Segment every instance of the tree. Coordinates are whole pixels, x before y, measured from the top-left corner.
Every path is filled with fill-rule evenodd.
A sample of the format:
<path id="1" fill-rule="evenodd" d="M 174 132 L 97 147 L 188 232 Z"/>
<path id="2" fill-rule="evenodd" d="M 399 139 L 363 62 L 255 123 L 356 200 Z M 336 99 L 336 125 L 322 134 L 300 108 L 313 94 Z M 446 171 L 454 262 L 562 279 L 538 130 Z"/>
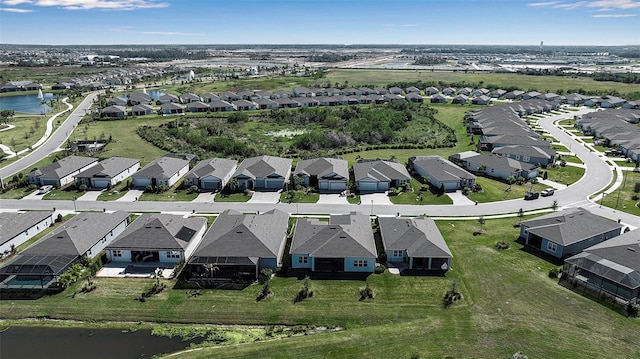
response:
<path id="1" fill-rule="evenodd" d="M 477 220 L 480 225 L 480 232 L 483 232 L 483 226 L 486 222 L 486 220 L 483 215 L 480 215 Z"/>
<path id="2" fill-rule="evenodd" d="M 512 185 L 516 180 L 514 176 L 510 176 L 505 180 L 508 182 L 509 186 L 509 192 L 512 188 Z"/>
<path id="3" fill-rule="evenodd" d="M 558 206 L 558 201 L 556 200 L 555 199 L 552 203 L 552 208 L 554 212 L 558 209 L 559 205 Z"/>

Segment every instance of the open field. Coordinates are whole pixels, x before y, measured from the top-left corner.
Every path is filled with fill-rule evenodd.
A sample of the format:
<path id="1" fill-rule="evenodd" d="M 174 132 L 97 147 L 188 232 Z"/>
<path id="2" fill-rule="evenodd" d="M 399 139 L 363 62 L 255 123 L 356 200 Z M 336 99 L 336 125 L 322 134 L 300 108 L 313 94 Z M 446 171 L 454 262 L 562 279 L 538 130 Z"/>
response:
<path id="1" fill-rule="evenodd" d="M 623 174 L 624 177 L 622 185 L 614 191 L 606 195 L 603 201 L 601 200 L 602 196 L 597 196 L 597 202 L 614 209 L 633 214 L 633 215 L 640 216 L 640 209 L 638 206 L 640 202 L 639 198 L 634 200 L 634 196 L 639 197 L 640 193 L 635 191 L 636 189 L 636 184 L 640 183 L 640 173 L 631 171 L 624 171 Z M 640 189 L 640 185 L 638 185 L 638 189 Z"/>
<path id="2" fill-rule="evenodd" d="M 511 187 L 506 183 L 497 180 L 478 176 L 475 181 L 483 188 L 483 192 L 471 193 L 468 196 L 469 199 L 480 203 L 500 201 L 523 198 L 525 193 L 531 189 L 539 192 L 547 187 L 540 183 L 532 185 L 528 183 L 523 185 L 518 185 L 514 183 Z"/>
<path id="3" fill-rule="evenodd" d="M 60 294 L 31 301 L 0 301 L 0 317 L 9 320 L 27 317 L 44 317 L 92 321 L 132 321 L 136 322 L 246 324 L 305 324 L 343 327 L 344 331 L 226 347 L 222 346 L 184 354 L 183 358 L 206 357 L 295 357 L 301 355 L 312 357 L 331 357 L 335 356 L 383 358 L 400 357 L 508 358 L 518 350 L 533 358 L 600 358 L 604 350 L 609 358 L 628 358 L 640 355 L 640 348 L 635 343 L 640 331 L 640 320 L 627 318 L 604 305 L 590 300 L 559 285 L 546 274 L 553 265 L 523 250 L 515 240 L 519 230 L 512 226 L 516 219 L 487 220 L 482 235 L 472 236 L 479 224 L 475 221 L 443 221 L 437 223 L 454 255 L 452 270 L 445 277 L 421 276 L 400 276 L 387 273 L 369 276 L 367 281 L 375 293 L 375 300 L 358 301 L 358 292 L 366 282 L 355 280 L 312 280 L 313 298 L 294 304 L 293 299 L 303 283 L 297 278 L 275 277 L 270 284 L 275 296 L 260 302 L 254 300 L 261 286 L 254 285 L 240 291 L 218 290 L 201 290 L 199 296 L 191 296 L 187 290 L 166 290 L 142 303 L 134 299 L 154 280 L 118 279 L 96 279 L 97 289 L 89 294 L 70 295 L 84 283 L 79 283 Z M 464 299 L 445 310 L 441 304 L 442 297 L 454 278 Z M 496 240 L 505 240 L 511 244 L 511 249 L 500 251 L 493 248 Z"/>
<path id="4" fill-rule="evenodd" d="M 430 185 L 421 183 L 413 177 L 411 179 L 411 186 L 414 191 L 406 191 L 394 196 L 389 197 L 390 201 L 395 204 L 409 204 L 414 205 L 418 204 L 423 205 L 443 205 L 452 204 L 453 202 L 451 198 L 445 194 L 433 193 L 428 189 Z"/>
<path id="5" fill-rule="evenodd" d="M 541 174 L 543 171 L 548 173 L 548 179 L 562 184 L 572 184 L 576 182 L 582 178 L 585 172 L 584 168 L 577 167 L 566 165 L 568 166 L 562 167 L 541 169 Z"/>
<path id="6" fill-rule="evenodd" d="M 591 78 L 577 77 L 536 76 L 513 74 L 480 73 L 446 72 L 432 72 L 424 70 L 381 70 L 335 69 L 328 72 L 326 78 L 318 81 L 326 80 L 331 83 L 348 81 L 350 86 L 355 86 L 371 84 L 382 85 L 397 82 L 410 82 L 414 81 L 454 83 L 458 82 L 477 83 L 485 87 L 493 85 L 502 88 L 517 87 L 525 91 L 535 90 L 541 92 L 565 92 L 571 90 L 581 90 L 611 92 L 616 91 L 622 94 L 638 91 L 638 85 L 603 81 L 595 81 Z"/>

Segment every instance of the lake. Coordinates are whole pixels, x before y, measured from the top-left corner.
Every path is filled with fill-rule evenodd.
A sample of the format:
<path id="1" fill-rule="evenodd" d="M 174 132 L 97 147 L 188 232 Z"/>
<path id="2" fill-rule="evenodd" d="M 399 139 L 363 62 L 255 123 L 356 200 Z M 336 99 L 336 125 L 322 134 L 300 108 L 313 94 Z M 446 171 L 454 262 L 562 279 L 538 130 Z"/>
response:
<path id="1" fill-rule="evenodd" d="M 183 341 L 178 337 L 169 338 L 152 335 L 150 330 L 125 331 L 120 329 L 102 328 L 94 329 L 80 328 L 15 326 L 0 332 L 0 358 L 46 358 L 50 359 L 61 358 L 71 359 L 76 358 L 108 359 L 115 358 L 149 358 L 155 355 L 174 352 L 188 347 L 194 341 Z"/>
<path id="2" fill-rule="evenodd" d="M 31 94 L 29 95 L 22 95 L 14 96 L 0 97 L 0 110 L 13 110 L 16 112 L 31 114 L 45 114 L 50 112 L 50 107 L 42 104 L 37 94 Z M 43 95 L 44 97 L 44 101 L 49 101 L 55 96 L 51 93 L 47 93 Z"/>

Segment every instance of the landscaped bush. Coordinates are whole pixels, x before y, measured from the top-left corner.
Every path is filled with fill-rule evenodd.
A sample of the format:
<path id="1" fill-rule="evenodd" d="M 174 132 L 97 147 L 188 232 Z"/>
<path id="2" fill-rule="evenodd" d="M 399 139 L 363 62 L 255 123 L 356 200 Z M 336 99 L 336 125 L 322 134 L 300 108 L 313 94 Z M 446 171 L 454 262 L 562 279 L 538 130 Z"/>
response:
<path id="1" fill-rule="evenodd" d="M 264 284 L 268 282 L 271 278 L 273 274 L 273 270 L 269 268 L 263 268 L 260 272 L 258 276 L 258 281 L 260 284 Z"/>
<path id="2" fill-rule="evenodd" d="M 267 280 L 261 290 L 256 299 L 256 301 L 261 301 L 274 295 L 275 294 L 271 291 L 270 282 L 271 281 Z"/>
<path id="3" fill-rule="evenodd" d="M 57 283 L 61 288 L 66 288 L 77 281 L 82 275 L 84 271 L 84 268 L 81 264 L 77 263 L 71 266 L 67 271 L 60 276 Z"/>
<path id="4" fill-rule="evenodd" d="M 456 280 L 452 280 L 450 285 L 450 289 L 445 293 L 443 300 L 443 304 L 444 308 L 447 308 L 456 302 L 462 300 L 462 296 L 459 292 L 457 286 L 457 282 Z"/>
<path id="5" fill-rule="evenodd" d="M 360 296 L 359 300 L 362 301 L 369 299 L 373 299 L 375 295 L 373 289 L 369 286 L 368 282 L 365 287 L 360 290 Z"/>
<path id="6" fill-rule="evenodd" d="M 501 250 L 509 249 L 510 248 L 510 244 L 508 242 L 502 241 L 498 241 L 497 243 L 496 241 L 495 247 L 496 249 Z"/>
<path id="7" fill-rule="evenodd" d="M 375 273 L 377 274 L 381 274 L 385 272 L 387 268 L 384 264 L 377 264 L 375 268 Z M 385 256 L 385 261 L 386 259 L 386 254 Z"/>
<path id="8" fill-rule="evenodd" d="M 294 298 L 294 303 L 296 303 L 308 298 L 312 298 L 314 296 L 314 292 L 311 288 L 311 279 L 307 276 L 306 276 L 303 283 L 303 287 L 298 293 L 295 299 Z"/>
<path id="9" fill-rule="evenodd" d="M 556 279 L 558 278 L 561 271 L 559 268 L 555 267 L 550 269 L 548 274 L 549 278 Z"/>

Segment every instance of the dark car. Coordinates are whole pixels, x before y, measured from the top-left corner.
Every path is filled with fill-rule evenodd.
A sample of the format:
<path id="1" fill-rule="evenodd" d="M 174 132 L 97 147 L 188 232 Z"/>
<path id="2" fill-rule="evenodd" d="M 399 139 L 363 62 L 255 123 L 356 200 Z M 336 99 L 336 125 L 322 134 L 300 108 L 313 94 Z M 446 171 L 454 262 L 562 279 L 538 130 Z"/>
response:
<path id="1" fill-rule="evenodd" d="M 533 191 L 528 191 L 530 192 L 526 192 L 524 198 L 526 200 L 531 200 L 538 199 L 540 195 L 539 192 Z"/>
<path id="2" fill-rule="evenodd" d="M 551 196 L 554 194 L 554 189 L 550 188 L 548 188 L 544 190 L 539 194 L 544 197 Z"/>

